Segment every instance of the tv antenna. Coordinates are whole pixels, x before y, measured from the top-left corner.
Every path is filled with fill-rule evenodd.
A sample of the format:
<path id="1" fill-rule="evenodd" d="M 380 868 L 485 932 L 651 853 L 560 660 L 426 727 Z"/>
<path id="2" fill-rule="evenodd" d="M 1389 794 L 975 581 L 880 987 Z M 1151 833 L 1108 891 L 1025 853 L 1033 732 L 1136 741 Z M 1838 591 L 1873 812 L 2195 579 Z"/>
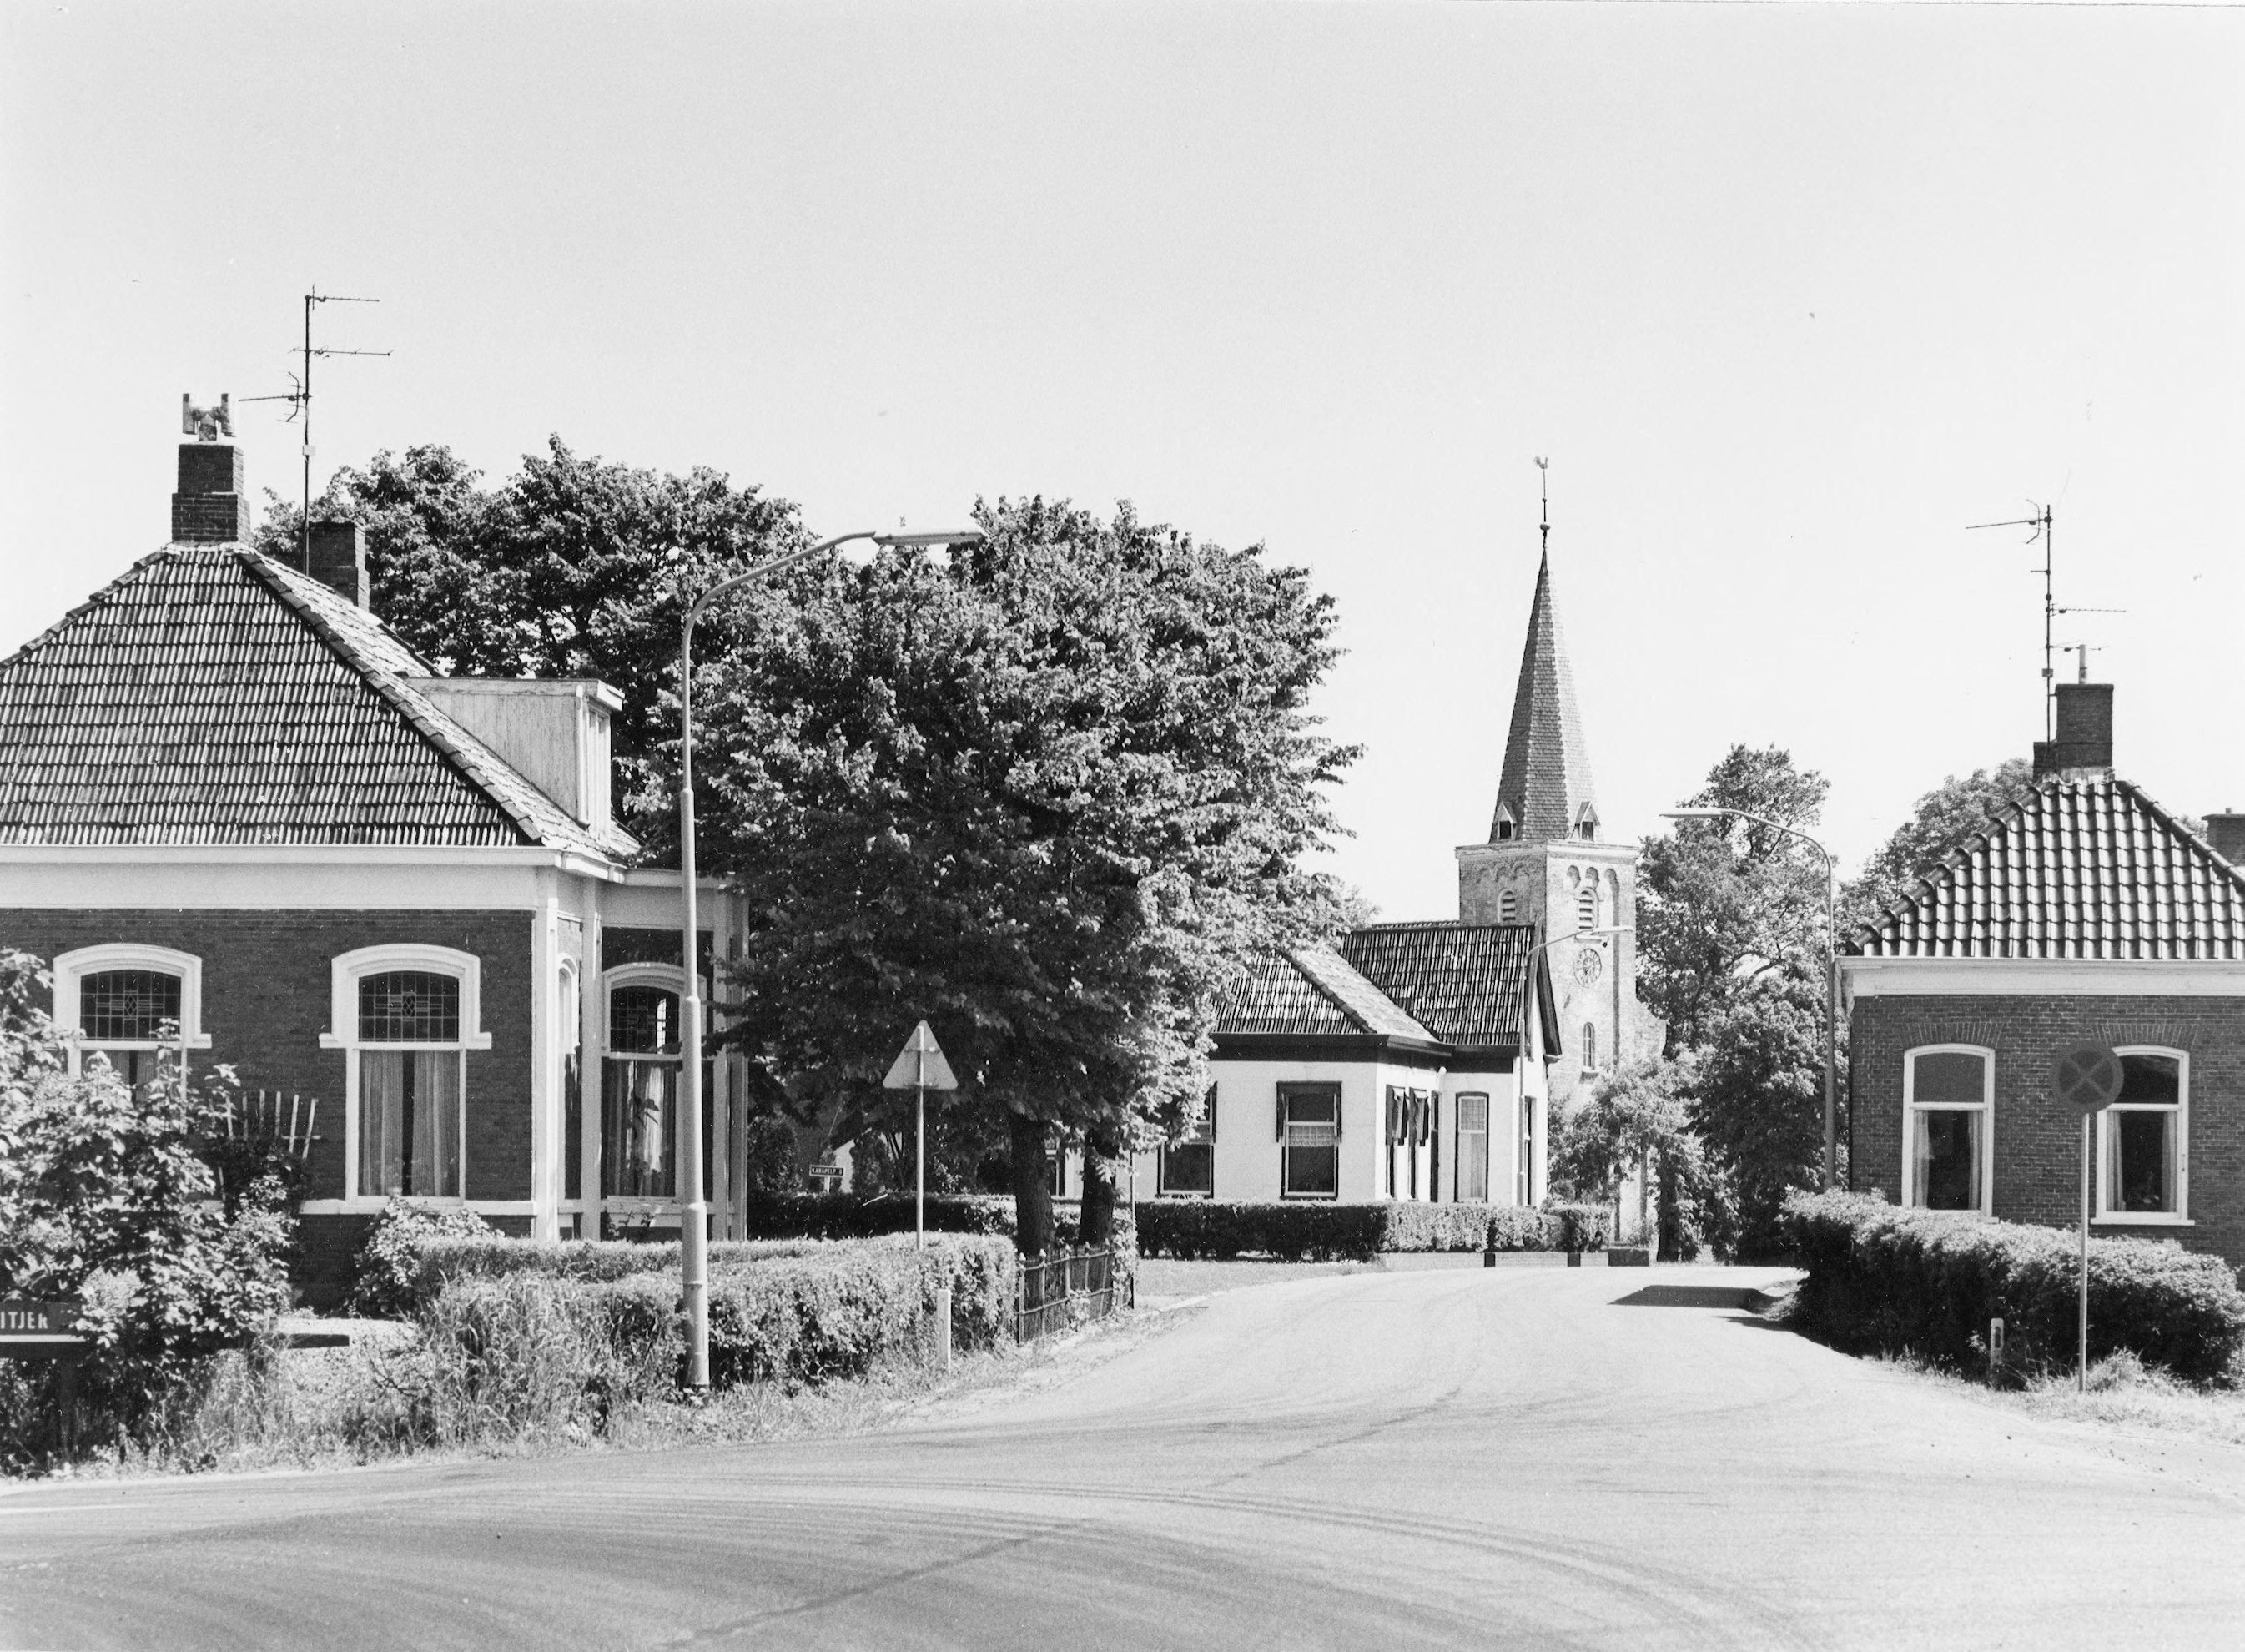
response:
<path id="1" fill-rule="evenodd" d="M 312 397 L 312 360 L 316 357 L 390 357 L 392 351 L 315 347 L 312 337 L 313 314 L 316 304 L 331 302 L 376 303 L 379 299 L 318 293 L 315 285 L 304 296 L 303 343 L 295 352 L 302 357 L 302 372 L 290 374 L 293 388 L 289 392 L 271 396 L 244 398 L 245 401 L 288 401 L 291 406 L 284 423 L 302 418 L 302 518 L 300 526 L 300 560 L 306 572 L 309 570 L 309 511 L 311 466 L 315 450 L 312 441 L 310 407 Z"/>
<path id="2" fill-rule="evenodd" d="M 2046 740 L 2054 738 L 2054 620 L 2058 611 L 2054 600 L 2053 566 L 2054 515 L 2050 505 L 2037 505 L 2031 500 L 2029 517 L 1967 526 L 1967 531 L 2010 527 L 2029 527 L 2028 545 L 2040 540 L 2045 553 L 2043 566 L 2029 571 L 2041 574 L 2045 581 L 2045 664 L 2042 671 L 2045 685 Z"/>
<path id="3" fill-rule="evenodd" d="M 2088 680 L 2088 656 L 2094 651 L 2104 651 L 2106 645 L 2092 645 L 2082 642 L 2061 645 L 2061 650 L 2077 654 L 2077 683 L 2086 683 Z"/>
<path id="4" fill-rule="evenodd" d="M 1541 497 L 1542 519 L 1540 527 L 1542 550 L 1547 558 L 1550 527 L 1548 511 L 1548 457 L 1536 457 L 1535 462 L 1539 471 L 1539 486 Z"/>

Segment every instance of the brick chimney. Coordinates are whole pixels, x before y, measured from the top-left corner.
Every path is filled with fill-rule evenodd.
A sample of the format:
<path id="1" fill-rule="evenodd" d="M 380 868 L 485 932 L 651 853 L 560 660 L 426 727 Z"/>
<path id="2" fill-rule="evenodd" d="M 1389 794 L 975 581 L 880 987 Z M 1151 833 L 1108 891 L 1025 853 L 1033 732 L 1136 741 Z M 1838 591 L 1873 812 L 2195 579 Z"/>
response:
<path id="1" fill-rule="evenodd" d="M 357 523 L 344 521 L 315 521 L 310 525 L 309 572 L 313 578 L 334 588 L 363 608 L 370 605 L 363 530 Z"/>
<path id="2" fill-rule="evenodd" d="M 2205 817 L 2206 836 L 2216 853 L 2235 866 L 2245 867 L 2245 815 L 2226 810 L 2220 812 L 2210 812 Z"/>
<path id="3" fill-rule="evenodd" d="M 2055 777 L 2072 779 L 2110 778 L 2113 772 L 2113 684 L 2077 683 L 2057 684 L 2055 694 L 2055 739 L 2033 744 L 2033 772 L 2037 780 Z"/>
<path id="4" fill-rule="evenodd" d="M 182 431 L 193 439 L 180 442 L 178 452 L 178 490 L 172 497 L 172 542 L 192 544 L 218 544 L 248 540 L 252 527 L 250 506 L 243 489 L 243 456 L 234 442 L 228 396 L 222 395 L 216 408 L 197 408 L 182 394 Z"/>

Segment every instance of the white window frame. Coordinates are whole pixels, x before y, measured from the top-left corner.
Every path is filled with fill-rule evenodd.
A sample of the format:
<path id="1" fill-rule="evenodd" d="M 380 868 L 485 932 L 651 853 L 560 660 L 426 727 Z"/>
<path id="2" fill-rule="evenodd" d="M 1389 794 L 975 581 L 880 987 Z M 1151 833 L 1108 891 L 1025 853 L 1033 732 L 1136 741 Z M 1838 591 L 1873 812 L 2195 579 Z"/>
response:
<path id="1" fill-rule="evenodd" d="M 1170 1184 L 1169 1158 L 1173 1144 L 1162 1143 L 1156 1153 L 1156 1197 L 1188 1200 L 1212 1200 L 1214 1195 L 1214 1146 L 1216 1141 L 1215 1112 L 1217 1098 L 1217 1084 L 1211 1081 L 1204 1098 L 1201 1114 L 1190 1132 L 1175 1146 L 1207 1146 L 1210 1172 L 1208 1188 L 1174 1188 Z"/>
<path id="2" fill-rule="evenodd" d="M 465 1073 L 465 1053 L 492 1049 L 492 1036 L 483 1029 L 480 1012 L 480 959 L 473 953 L 420 943 L 394 943 L 359 948 L 331 959 L 330 1026 L 318 1039 L 321 1048 L 343 1050 L 345 1057 L 344 1208 L 356 1210 L 379 1209 L 389 1201 L 384 1195 L 363 1193 L 358 1185 L 361 1145 L 361 1050 L 453 1050 L 461 1060 L 459 1118 L 460 1195 L 413 1195 L 410 1203 L 464 1204 L 469 1166 L 465 1137 L 469 1093 Z M 450 976 L 459 982 L 460 1041 L 451 1044 L 363 1043 L 358 1037 L 358 990 L 362 977 L 398 971 L 414 971 Z"/>
<path id="3" fill-rule="evenodd" d="M 1903 1052 L 1903 1088 L 1901 1173 L 1901 1204 L 1905 1207 L 1916 1207 L 1914 1170 L 1917 1119 L 1920 1108 L 1914 1097 L 1916 1060 L 1919 1056 L 1952 1053 L 1978 1056 L 1983 1063 L 1983 1100 L 1976 1108 L 1969 1105 L 1930 1104 L 1927 1110 L 1981 1112 L 1982 1118 L 1982 1144 L 1978 1214 L 1992 1215 L 1992 1185 L 1995 1158 L 1994 1125 L 1994 1098 L 1995 1052 L 1990 1047 L 1963 1044 L 1935 1044 L 1911 1047 Z"/>
<path id="4" fill-rule="evenodd" d="M 1278 1087 L 1278 1105 L 1285 1112 L 1287 1124 L 1279 1141 L 1279 1195 L 1282 1200 L 1333 1203 L 1340 1200 L 1342 1166 L 1342 1109 L 1345 1104 L 1345 1090 L 1340 1083 L 1326 1081 L 1282 1081 Z M 1304 1092 L 1312 1091 L 1330 1091 L 1333 1105 L 1333 1134 L 1329 1146 L 1334 1155 L 1334 1188 L 1331 1193 L 1292 1191 L 1287 1186 L 1292 1166 L 1292 1131 L 1295 1127 L 1288 1104 L 1290 1092 Z"/>
<path id="5" fill-rule="evenodd" d="M 181 1050 L 208 1049 L 212 1041 L 201 1024 L 201 961 L 198 955 L 162 947 L 136 943 L 105 943 L 58 954 L 51 962 L 55 1024 L 64 1030 L 69 1074 L 80 1076 L 81 1047 Z M 80 1024 L 82 983 L 86 976 L 128 969 L 175 975 L 180 981 L 180 1037 L 177 1043 L 125 1041 L 85 1044 Z"/>
<path id="6" fill-rule="evenodd" d="M 610 1044 L 614 993 L 621 987 L 652 986 L 676 994 L 681 1002 L 681 1051 L 678 1062 L 682 1088 L 683 1082 L 683 1004 L 687 978 L 682 965 L 655 961 L 641 961 L 615 965 L 601 971 L 599 1000 L 600 1039 L 597 1071 L 583 1078 L 589 1092 L 585 1104 L 600 1150 L 586 1175 L 587 1205 L 596 1199 L 608 1210 L 635 1218 L 653 1214 L 661 1225 L 675 1225 L 682 1200 L 675 1196 L 605 1193 L 601 1190 L 607 1170 L 607 1063 L 613 1059 L 661 1060 L 644 1051 L 615 1051 Z M 674 1189 L 677 1186 L 675 1140 L 671 1144 Z M 706 993 L 709 981 L 705 975 L 699 982 Z M 704 1095 L 705 1111 L 710 1098 Z"/>
<path id="7" fill-rule="evenodd" d="M 1459 1202 L 1489 1202 L 1489 1139 L 1494 1120 L 1493 1096 L 1483 1091 L 1461 1091 L 1453 1097 L 1454 1166 L 1453 1170 L 1453 1200 Z M 1468 1163 L 1467 1140 L 1477 1137 L 1480 1144 L 1477 1157 L 1482 1187 L 1478 1200 L 1468 1200 L 1464 1186 L 1463 1172 Z M 1482 1123 L 1477 1131 L 1468 1129 L 1465 1124 L 1467 1105 L 1475 1102 L 1481 1105 Z"/>
<path id="8" fill-rule="evenodd" d="M 2109 1153 L 2113 1151 L 2113 1116 L 2123 1112 L 2162 1112 L 2169 1110 L 2157 1105 L 2113 1103 L 2099 1112 L 2094 1131 L 2095 1146 L 2093 1223 L 2121 1227 L 2157 1226 L 2176 1227 L 2194 1225 L 2188 1215 L 2189 1166 L 2190 1060 L 2188 1051 L 2156 1044 L 2114 1045 L 2115 1056 L 2159 1056 L 2178 1063 L 2178 1101 L 2174 1108 L 2177 1132 L 2175 1211 L 2160 1213 L 2113 1211 L 2107 1204 Z"/>

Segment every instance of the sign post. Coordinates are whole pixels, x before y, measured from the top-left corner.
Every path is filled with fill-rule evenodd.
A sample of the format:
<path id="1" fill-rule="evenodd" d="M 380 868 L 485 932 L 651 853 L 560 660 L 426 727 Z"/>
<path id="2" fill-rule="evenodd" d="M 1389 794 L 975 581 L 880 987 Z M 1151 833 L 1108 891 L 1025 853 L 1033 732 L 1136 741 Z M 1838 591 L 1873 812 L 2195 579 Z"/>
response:
<path id="1" fill-rule="evenodd" d="M 2060 1098 L 2082 1111 L 2082 1143 L 2078 1336 L 2077 1392 L 2086 1391 L 2088 1341 L 2089 1242 L 2092 1207 L 2093 1134 L 2097 1116 L 2117 1098 L 2122 1087 L 2123 1070 L 2119 1057 L 2108 1046 L 2085 1043 L 2062 1050 L 2055 1064 L 2055 1084 Z"/>
<path id="2" fill-rule="evenodd" d="M 57 1362 L 57 1393 L 62 1446 L 66 1452 L 74 1448 L 77 1383 L 79 1358 L 92 1340 L 72 1329 L 83 1306 L 77 1300 L 41 1300 L 11 1296 L 0 1298 L 0 1359 L 51 1359 Z"/>
<path id="3" fill-rule="evenodd" d="M 958 1087 L 955 1077 L 926 1021 L 921 1020 L 882 1082 L 884 1089 L 913 1089 L 916 1094 L 916 1172 L 915 1220 L 916 1248 L 925 1247 L 925 1098 L 928 1088 L 953 1091 Z"/>

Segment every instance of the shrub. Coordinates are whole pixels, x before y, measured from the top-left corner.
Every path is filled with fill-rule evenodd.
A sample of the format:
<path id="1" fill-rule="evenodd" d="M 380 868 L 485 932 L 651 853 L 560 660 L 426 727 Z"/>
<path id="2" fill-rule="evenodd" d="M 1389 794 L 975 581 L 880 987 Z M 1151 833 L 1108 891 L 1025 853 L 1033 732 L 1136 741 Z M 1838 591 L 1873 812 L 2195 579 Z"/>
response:
<path id="1" fill-rule="evenodd" d="M 795 1193 L 752 1198 L 743 1212 L 743 1228 L 749 1239 L 856 1239 L 914 1231 L 915 1203 L 910 1195 L 838 1193 Z M 1010 1196 L 932 1193 L 926 1200 L 926 1224 L 930 1232 L 1012 1235 L 1014 1231 L 1014 1204 Z"/>
<path id="2" fill-rule="evenodd" d="M 1954 1369 L 1984 1367 L 1989 1320 L 2004 1319 L 2010 1359 L 2024 1368 L 2070 1366 L 2076 1355 L 2079 1239 L 2065 1230 L 2009 1223 L 1972 1214 L 1903 1210 L 1874 1197 L 1833 1193 L 1794 1195 L 1785 1206 L 1782 1227 L 1808 1275 L 1794 1301 L 1794 1322 L 1807 1333 L 1848 1351 L 1906 1352 Z M 2090 1247 L 2090 1352 L 2092 1362 L 2125 1350 L 2185 1378 L 2205 1381 L 2222 1373 L 2245 1338 L 2245 1298 L 2227 1263 L 2165 1241 L 2100 1238 Z"/>
<path id="3" fill-rule="evenodd" d="M 1256 1201 L 1163 1200 L 1138 1206 L 1136 1246 L 1147 1254 L 1188 1259 L 1227 1259 L 1260 1254 L 1284 1261 L 1371 1260 L 1380 1253 L 1442 1251 L 1537 1251 L 1560 1248 L 1569 1221 L 1586 1248 L 1604 1247 L 1608 1214 L 1596 1207 L 1563 1206 L 1540 1210 L 1476 1202 L 1448 1204 L 1401 1201 L 1355 1205 Z"/>
<path id="4" fill-rule="evenodd" d="M 219 1350 L 244 1340 L 288 1303 L 284 1262 L 293 1226 L 284 1187 L 268 1177 L 242 1188 L 228 1211 L 215 1205 L 216 1182 L 197 1149 L 233 1097 L 232 1074 L 223 1069 L 184 1084 L 175 1068 L 161 1063 L 156 1079 L 137 1094 L 97 1060 L 78 1078 L 67 1075 L 63 1039 L 35 1003 L 46 973 L 28 955 L 0 949 L 0 1294 L 80 1302 L 78 1329 L 91 1338 L 80 1393 L 85 1437 L 101 1443 L 147 1438 L 184 1391 L 202 1381 Z M 21 1460 L 53 1449 L 53 1367 L 11 1373 L 0 1404 L 0 1451 Z"/>
<path id="5" fill-rule="evenodd" d="M 425 1206 L 394 1199 L 384 1208 L 355 1261 L 351 1306 L 360 1315 L 377 1318 L 404 1318 L 422 1304 L 417 1283 L 423 1251 L 434 1241 L 453 1239 L 495 1239 L 498 1232 L 475 1213 L 458 1206 Z"/>

